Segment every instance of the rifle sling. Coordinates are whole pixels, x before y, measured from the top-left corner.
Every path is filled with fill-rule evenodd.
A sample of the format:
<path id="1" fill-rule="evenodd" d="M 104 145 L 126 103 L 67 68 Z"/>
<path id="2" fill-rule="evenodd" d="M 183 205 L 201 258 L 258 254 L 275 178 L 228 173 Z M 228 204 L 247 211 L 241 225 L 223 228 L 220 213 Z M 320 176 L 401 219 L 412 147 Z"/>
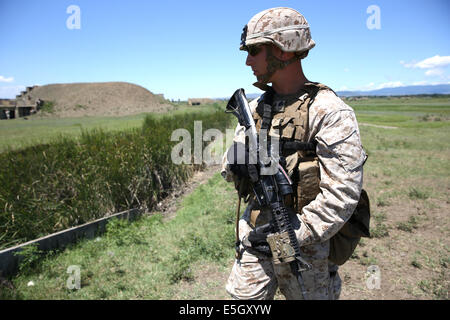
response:
<path id="1" fill-rule="evenodd" d="M 281 141 L 281 144 L 282 150 L 287 149 L 287 150 L 304 151 L 311 151 L 315 152 L 317 143 L 315 140 L 313 142 L 293 141 Z"/>

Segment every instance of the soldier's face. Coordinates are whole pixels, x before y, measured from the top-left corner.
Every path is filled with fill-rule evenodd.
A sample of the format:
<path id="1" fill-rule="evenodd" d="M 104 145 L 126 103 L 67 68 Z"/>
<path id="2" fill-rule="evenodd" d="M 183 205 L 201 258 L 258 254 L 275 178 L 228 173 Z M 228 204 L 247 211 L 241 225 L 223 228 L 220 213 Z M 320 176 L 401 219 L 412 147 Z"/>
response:
<path id="1" fill-rule="evenodd" d="M 257 46 L 253 46 L 247 49 L 248 54 L 246 61 L 246 65 L 250 66 L 252 70 L 258 81 L 260 81 L 267 72 L 267 68 L 266 53 L 267 47 L 264 45 Z"/>

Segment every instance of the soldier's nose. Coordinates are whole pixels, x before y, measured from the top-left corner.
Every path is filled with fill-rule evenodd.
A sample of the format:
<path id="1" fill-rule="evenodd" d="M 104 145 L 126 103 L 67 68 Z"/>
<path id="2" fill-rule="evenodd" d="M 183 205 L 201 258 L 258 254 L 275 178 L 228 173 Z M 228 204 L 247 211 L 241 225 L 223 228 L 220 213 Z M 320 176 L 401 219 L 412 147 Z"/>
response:
<path id="1" fill-rule="evenodd" d="M 251 64 L 253 61 L 253 59 L 251 55 L 249 54 L 247 54 L 246 64 L 247 66 L 251 66 Z"/>

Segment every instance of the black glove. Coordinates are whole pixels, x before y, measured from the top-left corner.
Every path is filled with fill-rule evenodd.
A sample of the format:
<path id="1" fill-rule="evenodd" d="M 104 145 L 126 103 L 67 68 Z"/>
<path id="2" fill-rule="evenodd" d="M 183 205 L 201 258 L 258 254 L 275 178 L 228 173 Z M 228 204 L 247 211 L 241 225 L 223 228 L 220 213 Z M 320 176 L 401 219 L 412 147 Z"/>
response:
<path id="1" fill-rule="evenodd" d="M 244 199 L 244 202 L 248 203 L 249 197 L 253 192 L 252 189 L 252 185 L 249 179 L 247 178 L 240 178 L 239 176 L 235 176 L 234 179 L 235 188 L 238 192 L 239 196 Z"/>
<path id="2" fill-rule="evenodd" d="M 274 233 L 274 229 L 272 224 L 269 223 L 262 226 L 256 228 L 251 231 L 247 236 L 243 238 L 242 243 L 244 247 L 248 247 L 268 257 L 272 257 L 272 253 L 270 247 L 267 241 L 267 236 L 272 233 Z"/>
<path id="3" fill-rule="evenodd" d="M 256 165 L 251 164 L 245 165 L 247 164 L 230 164 L 230 169 L 234 174 L 240 178 L 248 179 L 253 182 L 259 181 L 258 180 L 258 170 Z"/>
<path id="4" fill-rule="evenodd" d="M 240 178 L 249 178 L 249 174 L 248 169 L 246 164 L 230 164 L 230 169 L 233 173 L 234 174 Z"/>
<path id="5" fill-rule="evenodd" d="M 234 142 L 227 155 L 227 159 L 231 170 L 234 174 L 240 178 L 250 178 L 250 180 L 254 182 L 258 180 L 258 169 L 256 164 L 250 163 L 250 156 L 248 151 L 244 144 L 240 143 Z"/>

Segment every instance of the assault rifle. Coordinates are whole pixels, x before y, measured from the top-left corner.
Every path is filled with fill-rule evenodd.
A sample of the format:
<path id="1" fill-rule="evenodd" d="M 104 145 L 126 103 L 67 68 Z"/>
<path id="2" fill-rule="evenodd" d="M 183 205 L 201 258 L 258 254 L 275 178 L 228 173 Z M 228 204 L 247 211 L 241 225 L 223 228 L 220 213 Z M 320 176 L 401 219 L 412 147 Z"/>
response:
<path id="1" fill-rule="evenodd" d="M 246 135 L 248 135 L 250 146 L 257 146 L 258 155 L 263 151 L 270 157 L 270 166 L 277 170 L 272 170 L 272 175 L 261 169 L 268 168 L 268 164 L 264 164 L 259 156 L 256 157 L 256 164 L 259 169 L 258 173 L 256 177 L 252 176 L 251 181 L 252 188 L 256 199 L 261 208 L 267 207 L 271 210 L 272 218 L 271 222 L 272 228 L 275 232 L 268 235 L 267 240 L 275 264 L 285 263 L 289 263 L 292 271 L 296 277 L 300 285 L 303 295 L 306 301 L 306 292 L 301 274 L 302 271 L 310 270 L 313 267 L 301 257 L 300 248 L 284 202 L 285 197 L 293 194 L 292 183 L 282 166 L 271 155 L 271 150 L 260 150 L 260 141 L 248 102 L 243 89 L 237 89 L 230 99 L 226 107 L 226 112 L 231 113 L 237 117 L 239 122 L 246 130 Z M 250 152 L 250 156 L 255 157 L 254 152 Z"/>

